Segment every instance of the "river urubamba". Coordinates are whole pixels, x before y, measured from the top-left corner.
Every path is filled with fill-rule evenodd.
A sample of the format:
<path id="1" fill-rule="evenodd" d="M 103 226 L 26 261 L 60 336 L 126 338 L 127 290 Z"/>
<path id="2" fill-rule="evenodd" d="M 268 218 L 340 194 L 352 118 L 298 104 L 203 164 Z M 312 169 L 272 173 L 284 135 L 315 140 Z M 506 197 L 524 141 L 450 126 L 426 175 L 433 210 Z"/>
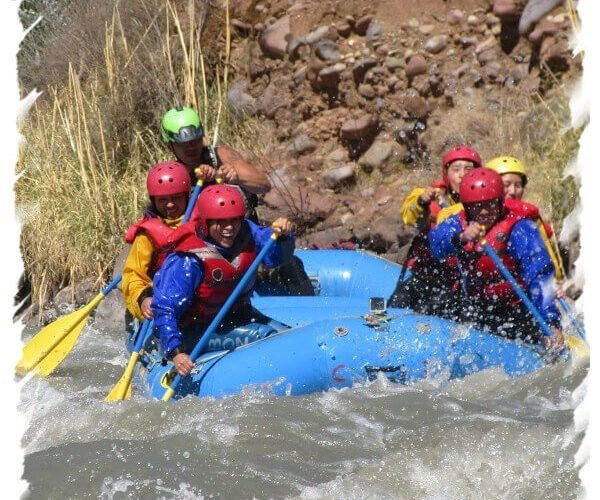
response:
<path id="1" fill-rule="evenodd" d="M 24 477 L 30 484 L 29 499 L 213 498 L 362 499 L 576 499 L 583 495 L 574 458 L 583 437 L 573 427 L 574 410 L 584 395 L 580 386 L 588 371 L 589 362 L 563 362 L 519 378 L 509 378 L 498 370 L 483 371 L 461 380 L 434 379 L 406 387 L 383 378 L 351 388 L 299 397 L 279 397 L 251 392 L 219 400 L 188 397 L 173 404 L 145 399 L 134 387 L 133 399 L 109 404 L 103 399 L 122 374 L 127 361 L 123 332 L 105 332 L 88 325 L 64 363 L 47 379 L 33 378 L 23 386 L 19 408 L 30 421 L 22 442 L 25 453 Z"/>

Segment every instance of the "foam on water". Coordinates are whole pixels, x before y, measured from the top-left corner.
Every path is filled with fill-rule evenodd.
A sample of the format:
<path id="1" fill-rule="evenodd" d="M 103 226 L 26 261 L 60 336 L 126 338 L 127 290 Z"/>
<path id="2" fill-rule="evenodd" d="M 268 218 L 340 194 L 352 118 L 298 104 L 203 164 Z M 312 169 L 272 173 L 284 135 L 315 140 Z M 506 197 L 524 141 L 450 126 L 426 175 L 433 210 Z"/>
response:
<path id="1" fill-rule="evenodd" d="M 276 397 L 269 394 L 268 384 L 225 399 L 188 397 L 174 404 L 147 400 L 136 391 L 130 400 L 108 404 L 102 400 L 122 374 L 127 359 L 120 332 L 102 332 L 88 326 L 64 364 L 48 379 L 34 379 L 23 385 L 21 409 L 32 417 L 23 441 L 26 453 L 24 477 L 31 482 L 31 498 L 340 498 L 575 498 L 580 494 L 575 455 L 581 439 L 582 424 L 573 425 L 574 408 L 581 399 L 583 388 L 576 389 L 587 372 L 587 363 L 559 364 L 513 380 L 497 369 L 479 372 L 465 379 L 449 381 L 444 373 L 410 386 L 396 384 L 383 377 L 354 387 L 299 397 Z"/>

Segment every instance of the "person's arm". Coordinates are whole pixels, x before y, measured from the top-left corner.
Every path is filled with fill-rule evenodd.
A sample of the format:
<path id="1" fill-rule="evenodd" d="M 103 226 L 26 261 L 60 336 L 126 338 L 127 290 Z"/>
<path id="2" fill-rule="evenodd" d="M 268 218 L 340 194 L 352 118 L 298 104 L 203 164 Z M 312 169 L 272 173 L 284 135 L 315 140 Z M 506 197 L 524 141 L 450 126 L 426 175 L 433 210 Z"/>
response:
<path id="1" fill-rule="evenodd" d="M 271 184 L 266 174 L 261 170 L 246 161 L 240 153 L 226 146 L 218 146 L 217 152 L 222 162 L 219 172 L 223 177 L 225 182 L 231 184 L 236 184 L 253 194 L 260 194 L 267 193 L 271 188 Z"/>
<path id="2" fill-rule="evenodd" d="M 278 239 L 275 245 L 272 246 L 270 250 L 266 255 L 263 261 L 264 266 L 268 268 L 273 268 L 279 266 L 282 262 L 283 255 L 280 242 L 287 241 L 291 241 L 291 247 L 295 246 L 295 240 L 292 232 L 287 233 L 287 231 L 278 238 Z M 260 251 L 266 244 L 269 240 L 273 232 L 272 228 L 260 226 L 246 219 L 250 231 L 254 240 L 257 251 Z M 278 221 L 284 220 L 288 222 L 287 219 L 278 219 Z"/>
<path id="3" fill-rule="evenodd" d="M 440 261 L 452 255 L 456 254 L 461 246 L 460 238 L 460 234 L 462 230 L 458 215 L 450 217 L 440 224 L 431 229 L 428 234 L 430 248 L 434 257 Z"/>
<path id="4" fill-rule="evenodd" d="M 518 263 L 520 275 L 525 284 L 526 292 L 545 320 L 550 325 L 560 329 L 560 313 L 554 302 L 555 294 L 555 279 L 553 263 L 540 234 L 534 222 L 530 220 L 523 220 L 514 225 L 508 244 L 508 252 Z"/>
<path id="5" fill-rule="evenodd" d="M 419 203 L 419 199 L 426 190 L 422 188 L 416 188 L 407 196 L 402 205 L 401 210 L 402 219 L 405 225 L 414 226 L 423 219 L 425 212 L 425 206 L 421 203 Z"/>
<path id="6" fill-rule="evenodd" d="M 196 291 L 204 276 L 203 266 L 199 259 L 190 254 L 175 253 L 168 256 L 162 267 L 156 274 L 153 282 L 154 296 L 152 304 L 154 315 L 154 325 L 158 333 L 159 339 L 165 355 L 168 358 L 180 351 L 183 343 L 183 337 L 179 327 L 179 320 L 191 305 Z"/>
<path id="7" fill-rule="evenodd" d="M 124 264 L 122 275 L 122 290 L 126 306 L 133 316 L 141 320 L 146 319 L 141 308 L 144 299 L 151 298 L 153 294 L 152 287 L 152 280 L 148 273 L 154 249 L 150 238 L 144 234 L 138 234 L 134 240 L 128 255 Z"/>

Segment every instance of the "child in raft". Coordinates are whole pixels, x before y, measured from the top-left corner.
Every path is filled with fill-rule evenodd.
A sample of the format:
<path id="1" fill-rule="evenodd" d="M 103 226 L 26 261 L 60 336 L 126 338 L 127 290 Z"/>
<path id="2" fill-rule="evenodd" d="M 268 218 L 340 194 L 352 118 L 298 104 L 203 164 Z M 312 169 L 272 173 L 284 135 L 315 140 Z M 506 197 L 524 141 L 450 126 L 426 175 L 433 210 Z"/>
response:
<path id="1" fill-rule="evenodd" d="M 154 165 L 148 173 L 146 183 L 150 204 L 143 219 L 132 225 L 126 233 L 126 242 L 132 245 L 124 265 L 122 285 L 122 290 L 128 311 L 138 320 L 151 319 L 153 315 L 151 304 L 153 295 L 152 280 L 156 272 L 161 266 L 168 254 L 170 246 L 169 240 L 177 227 L 181 225 L 190 195 L 191 181 L 187 169 L 181 163 L 170 161 Z"/>
<path id="2" fill-rule="evenodd" d="M 442 179 L 425 188 L 415 188 L 405 200 L 401 208 L 402 218 L 405 225 L 415 227 L 419 233 L 413 238 L 404 264 L 402 273 L 394 291 L 388 300 L 389 307 L 408 308 L 423 314 L 435 314 L 438 308 L 443 308 L 444 304 L 441 298 L 445 296 L 444 291 L 448 283 L 453 282 L 457 279 L 449 269 L 432 256 L 427 238 L 430 230 L 435 226 L 438 213 L 446 207 L 451 208 L 459 204 L 459 186 L 464 175 L 471 170 L 482 166 L 482 161 L 477 151 L 467 146 L 463 145 L 452 148 L 444 155 L 442 163 Z M 405 280 L 404 275 L 408 267 L 412 273 L 409 279 Z"/>

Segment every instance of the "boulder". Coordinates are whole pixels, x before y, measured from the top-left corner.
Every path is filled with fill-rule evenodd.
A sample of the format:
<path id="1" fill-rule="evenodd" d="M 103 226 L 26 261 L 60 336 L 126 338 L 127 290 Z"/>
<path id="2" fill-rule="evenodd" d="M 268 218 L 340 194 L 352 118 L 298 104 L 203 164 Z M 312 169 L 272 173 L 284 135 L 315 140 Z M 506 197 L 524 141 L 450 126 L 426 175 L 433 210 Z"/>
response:
<path id="1" fill-rule="evenodd" d="M 334 213 L 337 206 L 337 200 L 330 194 L 318 192 L 313 196 L 307 194 L 305 208 L 309 215 L 309 220 L 315 222 L 324 220 Z"/>
<path id="2" fill-rule="evenodd" d="M 522 5 L 520 0 L 493 0 L 493 5 L 492 10 L 493 14 L 499 17 L 503 21 L 516 22 L 521 14 Z"/>
<path id="3" fill-rule="evenodd" d="M 354 25 L 354 29 L 355 33 L 361 36 L 365 35 L 373 18 L 371 15 L 367 15 L 360 18 L 356 21 Z"/>
<path id="4" fill-rule="evenodd" d="M 362 96 L 369 100 L 374 98 L 377 95 L 375 90 L 373 86 L 369 84 L 364 84 L 364 83 L 359 85 L 358 89 L 358 93 Z"/>
<path id="5" fill-rule="evenodd" d="M 371 45 L 375 42 L 380 39 L 383 33 L 383 25 L 376 21 L 370 23 L 365 33 L 367 45 Z"/>
<path id="6" fill-rule="evenodd" d="M 379 122 L 370 114 L 366 114 L 359 118 L 345 121 L 340 129 L 340 135 L 343 140 L 359 140 L 367 138 L 375 132 Z"/>
<path id="7" fill-rule="evenodd" d="M 530 29 L 548 13 L 557 6 L 563 3 L 563 0 L 529 0 L 522 13 L 519 22 L 519 33 L 523 34 L 527 33 Z"/>
<path id="8" fill-rule="evenodd" d="M 236 118 L 242 118 L 246 116 L 252 116 L 256 114 L 258 110 L 258 101 L 246 91 L 248 84 L 246 80 L 240 80 L 233 83 L 230 87 L 227 94 L 227 99 L 230 110 Z"/>
<path id="9" fill-rule="evenodd" d="M 332 248 L 337 244 L 351 240 L 352 234 L 348 228 L 342 227 L 336 227 L 336 228 L 320 231 L 307 235 L 306 238 L 307 245 L 312 248 Z"/>
<path id="10" fill-rule="evenodd" d="M 276 115 L 277 110 L 287 105 L 287 101 L 284 96 L 282 96 L 279 90 L 279 86 L 275 82 L 271 82 L 264 92 L 260 99 L 259 106 L 259 111 L 267 118 L 271 119 Z"/>
<path id="11" fill-rule="evenodd" d="M 439 35 L 429 38 L 424 46 L 425 50 L 431 53 L 436 54 L 444 50 L 447 46 L 449 42 L 449 37 L 446 35 Z"/>
<path id="12" fill-rule="evenodd" d="M 385 58 L 384 64 L 387 69 L 393 72 L 396 69 L 400 69 L 405 67 L 405 61 L 401 58 L 389 56 Z"/>
<path id="13" fill-rule="evenodd" d="M 329 31 L 329 26 L 320 26 L 312 31 L 307 35 L 303 38 L 305 43 L 312 45 L 320 41 L 328 35 Z"/>
<path id="14" fill-rule="evenodd" d="M 366 172 L 370 172 L 384 165 L 393 152 L 393 142 L 389 141 L 378 141 L 376 140 L 366 152 L 359 158 L 358 163 Z"/>
<path id="15" fill-rule="evenodd" d="M 337 148 L 327 155 L 327 156 L 326 160 L 330 162 L 340 162 L 347 161 L 347 155 L 346 151 L 342 148 Z"/>
<path id="16" fill-rule="evenodd" d="M 377 66 L 377 60 L 368 56 L 367 58 L 363 58 L 357 61 L 354 65 L 352 69 L 353 75 L 354 80 L 356 84 L 360 83 L 363 79 L 366 72 L 373 67 Z"/>
<path id="17" fill-rule="evenodd" d="M 296 156 L 314 152 L 317 148 L 317 143 L 306 134 L 300 134 L 293 139 L 292 143 L 288 146 L 287 151 L 289 153 Z"/>
<path id="18" fill-rule="evenodd" d="M 94 326 L 99 329 L 108 332 L 121 331 L 125 331 L 125 314 L 126 308 L 122 292 L 118 289 L 115 289 L 99 304 L 95 312 L 94 319 Z"/>
<path id="19" fill-rule="evenodd" d="M 405 112 L 409 118 L 415 118 L 420 120 L 424 120 L 428 116 L 430 109 L 426 99 L 419 95 L 418 92 L 413 89 L 409 89 L 406 93 L 401 96 L 401 104 Z"/>
<path id="20" fill-rule="evenodd" d="M 319 71 L 318 75 L 317 82 L 320 87 L 325 89 L 330 88 L 330 89 L 338 87 L 342 72 L 346 69 L 346 65 L 342 63 L 338 63 L 334 65 L 326 67 Z"/>
<path id="21" fill-rule="evenodd" d="M 479 54 L 488 50 L 497 48 L 498 47 L 498 43 L 495 37 L 491 36 L 482 42 L 478 44 L 477 45 L 475 49 L 475 54 Z"/>
<path id="22" fill-rule="evenodd" d="M 351 184 L 355 182 L 355 166 L 352 164 L 347 164 L 339 167 L 335 167 L 325 171 L 322 175 L 322 179 L 326 187 L 333 189 L 338 188 L 346 184 Z"/>
<path id="23" fill-rule="evenodd" d="M 324 61 L 329 62 L 337 62 L 340 58 L 340 54 L 338 46 L 335 42 L 328 40 L 324 40 L 317 43 L 315 50 L 317 56 Z"/>
<path id="24" fill-rule="evenodd" d="M 279 59 L 283 59 L 285 56 L 289 38 L 291 34 L 290 27 L 290 20 L 289 16 L 284 16 L 265 29 L 259 40 L 259 45 L 264 55 L 270 58 Z"/>
<path id="25" fill-rule="evenodd" d="M 478 54 L 477 57 L 478 62 L 483 66 L 489 63 L 498 59 L 498 52 L 494 49 L 489 49 L 485 51 Z"/>
<path id="26" fill-rule="evenodd" d="M 458 9 L 453 9 L 448 13 L 447 18 L 447 23 L 450 25 L 456 25 L 462 23 L 464 20 L 464 12 Z"/>
<path id="27" fill-rule="evenodd" d="M 416 76 L 426 73 L 429 67 L 428 63 L 423 56 L 419 55 L 415 55 L 410 58 L 407 65 L 406 64 L 405 72 L 408 79 L 411 79 Z"/>
<path id="28" fill-rule="evenodd" d="M 345 22 L 341 22 L 337 24 L 336 23 L 335 27 L 340 36 L 346 38 L 351 34 L 352 30 L 352 29 L 349 23 Z"/>
<path id="29" fill-rule="evenodd" d="M 74 306 L 80 306 L 88 303 L 90 299 L 94 297 L 99 292 L 96 278 L 87 278 L 78 283 L 73 286 L 67 286 L 60 290 L 54 297 L 52 301 L 57 308 L 62 311 L 66 311 Z"/>

